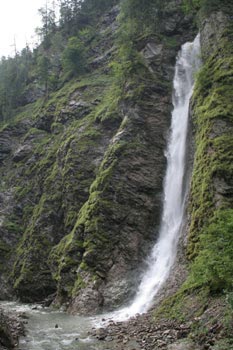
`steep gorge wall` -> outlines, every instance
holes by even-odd
[[[120,118],[109,125],[101,124],[95,120],[95,116],[91,114],[101,99],[104,90],[108,88],[111,81],[104,67],[106,61],[103,57],[96,70],[81,79],[71,81],[46,101],[40,100],[33,104],[26,107],[24,111],[13,124],[5,127],[1,130],[1,139],[5,147],[1,148],[2,162],[1,172],[2,188],[3,212],[1,228],[2,245],[6,253],[3,257],[2,270],[6,272],[6,266],[9,262],[8,282],[10,286],[14,285],[14,289],[22,300],[41,300],[46,296],[56,291],[56,284],[53,280],[47,260],[51,248],[70,232],[75,223],[78,212],[89,196],[89,188],[94,179],[108,144],[119,126]],[[92,60],[102,56],[112,45],[112,37],[113,29],[109,33],[105,34],[110,24],[114,26],[114,21],[119,10],[114,9],[102,21],[101,27],[103,34],[100,33],[94,46],[95,54]],[[7,298],[7,292],[2,297]]]
[[[227,252],[224,242],[231,247],[232,239],[229,232],[232,221],[233,189],[232,162],[233,158],[232,117],[232,74],[233,70],[232,52],[233,48],[232,41],[233,30],[232,21],[233,6],[229,3],[226,8],[220,3],[218,8],[208,14],[201,22],[201,41],[203,65],[197,79],[193,100],[193,119],[195,138],[195,154],[193,174],[190,198],[190,207],[191,221],[189,234],[188,255],[190,259],[197,257],[194,268],[196,276],[196,283],[208,283],[211,289],[222,290],[231,286],[229,271],[232,267],[233,256],[231,249]],[[225,272],[221,271],[221,264],[225,265]],[[225,232],[220,227],[224,222]],[[209,260],[207,263],[207,255]]]
[[[180,7],[180,2],[170,2],[167,12],[161,23],[162,37],[154,35],[142,40],[134,39],[136,47],[144,63],[133,72],[137,79],[132,83],[132,75],[124,85],[128,98],[120,104],[123,122],[106,153],[95,182],[91,187],[89,199],[80,212],[77,222],[70,236],[54,249],[51,256],[57,258],[60,277],[59,288],[59,295],[61,298],[71,282],[72,294],[72,300],[68,307],[71,312],[88,312],[99,311],[103,307],[111,308],[122,304],[131,298],[139,281],[140,275],[140,266],[147,255],[151,244],[155,241],[159,223],[162,204],[162,186],[166,163],[164,154],[170,122],[172,82],[174,71],[175,58],[181,43],[193,37],[193,33]],[[73,261],[78,243],[84,248],[78,270],[74,271],[77,266]],[[139,95],[137,89],[143,82],[143,88]],[[189,29],[184,36],[184,28]]]
[[[0,245],[1,255],[1,299],[15,294],[25,301],[36,301],[56,292],[56,304],[67,303],[71,312],[97,312],[103,307],[114,307],[127,301],[133,294],[140,278],[140,269],[156,237],[160,220],[163,180],[166,164],[164,153],[166,145],[172,107],[171,98],[175,59],[181,44],[195,36],[191,18],[183,13],[180,1],[168,0],[162,11],[153,18],[160,28],[149,33],[136,32],[125,38],[125,45],[132,46],[130,61],[122,59],[120,69],[130,70],[130,74],[126,75],[120,85],[116,85],[108,64],[118,60],[123,45],[117,41],[119,23],[117,17],[120,8],[115,7],[103,16],[97,28],[97,39],[90,48],[90,71],[85,75],[64,85],[62,89],[51,95],[48,101],[39,100],[34,104],[27,106],[14,122],[1,129],[1,219],[0,223],[1,237]]]

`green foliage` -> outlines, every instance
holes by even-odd
[[[109,65],[111,72],[111,85],[108,89],[103,99],[95,112],[95,120],[105,121],[109,119],[120,120],[119,107],[120,103],[124,100],[135,101],[139,101],[143,94],[145,86],[145,81],[148,77],[148,70],[142,56],[138,53],[137,44],[138,36],[150,31],[155,22],[155,13],[157,16],[159,1],[154,0],[152,5],[149,1],[144,2],[136,1],[123,1],[119,18],[120,25],[118,30],[116,43],[117,45],[117,54],[114,60]]]
[[[93,113],[94,117],[96,121],[101,121],[103,122],[109,119],[114,120],[120,120],[121,118],[119,114],[119,104],[122,97],[122,91],[117,83],[112,83],[112,84],[109,88],[105,94],[103,99],[101,102],[97,107]]]
[[[199,252],[191,267],[190,275],[187,282],[187,285],[198,286],[208,285],[211,292],[221,292],[224,290],[231,290],[233,287],[232,275],[233,267],[233,212],[232,208],[227,210],[222,210],[216,211],[209,224],[204,227],[199,237]]]
[[[75,297],[80,290],[86,287],[86,284],[82,277],[79,275],[78,275],[76,280],[75,281],[74,288],[72,290],[72,295]]]
[[[231,291],[227,293],[226,296],[226,300],[230,310],[231,310],[232,315],[233,317],[233,292]]]
[[[212,345],[212,350],[229,350],[233,349],[233,339],[231,338],[223,338],[218,340],[217,340],[215,344],[214,345],[213,347]]]
[[[14,58],[7,58],[3,57],[0,62],[0,121],[6,121],[12,116],[14,108],[25,104],[26,90],[27,86],[30,81],[30,70],[33,64],[32,59],[32,54],[29,48],[27,47],[22,50],[21,54],[17,54]]]
[[[44,54],[41,55],[37,57],[37,70],[40,81],[44,85],[46,93],[47,95],[48,91],[48,84],[49,74],[50,64],[50,60],[48,56]]]
[[[231,129],[227,125],[231,125],[233,118],[233,103],[232,98],[233,90],[232,85],[233,63],[232,55],[233,49],[231,37],[233,29],[228,25],[224,34],[219,43],[216,43],[216,50],[206,60],[197,77],[193,98],[195,102],[194,105],[194,116],[195,138],[196,148],[191,190],[190,206],[191,222],[189,236],[188,254],[189,258],[195,257],[198,253],[199,249],[198,245],[199,237],[199,233],[213,215],[214,210],[217,205],[227,209],[233,206],[231,197],[224,193],[218,200],[215,194],[217,181],[224,182],[230,185],[233,174],[233,154],[232,152],[233,142]],[[221,124],[226,125],[222,129]]]
[[[155,320],[161,319],[159,318],[164,317],[169,319],[173,319],[177,320],[181,322],[187,321],[194,318],[194,317],[198,317],[202,314],[205,309],[208,302],[209,291],[208,287],[200,289],[196,288],[197,289],[188,288],[183,284],[180,289],[174,294],[169,297],[164,299],[160,305],[155,311],[154,316]]]
[[[200,9],[201,3],[202,0],[183,0],[183,5],[184,11],[189,13],[190,12],[195,12]]]
[[[82,2],[79,12],[80,17],[84,22],[84,20],[89,23],[94,20],[95,22],[97,19],[98,15],[101,15],[102,13],[110,8],[119,2],[118,0],[86,0]],[[75,14],[74,12],[74,16],[76,15],[77,17],[77,13]]]
[[[225,297],[226,303],[226,309],[225,314],[224,323],[226,330],[226,335],[228,336],[226,340],[227,340],[226,342],[229,346],[228,342],[230,342],[233,346],[233,337],[232,333],[233,321],[233,289],[229,291],[226,291],[226,299]],[[219,346],[217,349],[221,349]],[[223,348],[224,350],[224,347]],[[227,350],[227,347],[226,348]],[[230,350],[230,347],[229,348]]]
[[[126,23],[126,25],[133,25],[136,30],[137,34],[143,34],[151,32],[156,28],[159,32],[159,19],[162,14],[162,9],[164,8],[162,0],[143,0],[145,1],[137,0],[122,0],[122,9],[120,19],[121,23]],[[126,28],[126,33],[128,32]]]
[[[52,35],[56,30],[56,16],[55,9],[53,8],[49,8],[46,0],[46,4],[45,7],[41,8],[38,10],[40,14],[42,23],[42,27],[38,28],[36,30],[41,39],[42,45],[45,50],[49,48],[51,44]]]
[[[59,20],[60,28],[63,33],[67,37],[73,36],[78,34],[78,32],[87,26],[92,25],[98,21],[98,15],[100,15],[106,10],[115,4],[119,2],[118,0],[87,0],[83,1],[75,0],[60,0],[60,16]]]
[[[228,12],[229,10],[233,10],[233,6],[230,0],[183,0],[183,6],[185,11],[188,12],[195,13],[200,10],[201,10],[201,15],[207,15],[212,12],[221,10],[222,11]]]
[[[22,232],[22,228],[21,225],[17,222],[13,221],[9,221],[9,220],[5,222],[4,223],[5,230],[6,228],[10,234],[12,232],[18,234],[19,237]]]
[[[85,27],[79,31],[78,36],[82,42],[89,43],[91,42],[94,37],[95,39],[96,34],[95,29],[93,26],[87,26]]]
[[[71,37],[68,41],[67,45],[63,53],[62,60],[62,67],[63,65],[64,72],[70,76],[76,76],[84,71],[86,67],[86,62],[85,47],[83,43],[79,38],[75,37]]]
[[[82,2],[75,0],[62,0],[60,3],[60,10],[61,14],[59,24],[56,22],[55,9],[47,6],[39,10],[42,21],[42,27],[37,29],[41,42],[38,47],[31,52],[28,46],[14,57],[2,58],[0,62],[0,122],[5,122],[12,118],[17,112],[17,108],[37,99],[43,92],[47,99],[50,92],[60,88],[68,78],[82,74],[86,72],[87,62],[87,50],[91,48],[91,43],[96,36],[96,23],[98,19],[97,13],[101,13],[118,1],[88,1]]]

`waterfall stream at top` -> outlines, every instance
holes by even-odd
[[[200,39],[198,34],[193,43],[185,43],[182,47],[178,55],[176,63],[173,85],[173,107],[170,136],[166,153],[167,161],[167,169],[164,184],[164,198],[162,218],[159,233],[159,237],[147,261],[148,268],[143,277],[140,284],[136,295],[131,305],[120,310],[114,313],[113,320],[124,320],[137,314],[146,312],[152,304],[155,296],[168,277],[171,268],[175,261],[179,236],[181,229],[184,213],[184,207],[185,197],[183,191],[185,165],[186,143],[188,128],[189,102],[192,95],[194,82],[194,74],[197,70],[200,64]]]

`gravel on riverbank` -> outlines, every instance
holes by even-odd
[[[14,313],[7,313],[4,311],[0,309],[0,350],[13,349],[17,348],[19,341],[19,337],[24,334],[24,327],[23,322],[20,321],[18,316],[13,314]]]
[[[118,322],[103,320],[104,327],[98,328],[94,328],[90,334],[93,337],[104,343],[104,349],[107,350],[206,350],[215,349],[214,345],[219,339],[224,338],[224,330],[220,320],[214,324],[207,324],[205,321],[205,324],[208,329],[202,336],[201,333],[195,334],[195,329],[199,322],[202,322],[202,317],[195,317],[189,321],[183,322],[175,320],[161,319],[157,323],[153,317],[153,312],[149,312],[142,315],[138,315],[125,322]],[[210,316],[208,312],[205,316]],[[221,349],[217,347],[216,349]]]

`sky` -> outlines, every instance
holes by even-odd
[[[34,43],[39,40],[35,34],[35,28],[40,26],[40,16],[38,12],[39,7],[40,8],[45,6],[45,0],[0,0],[0,57],[10,55],[10,56],[14,55],[15,48],[14,47],[14,40],[16,45],[17,51],[19,51],[26,46],[26,42],[30,44]]]

